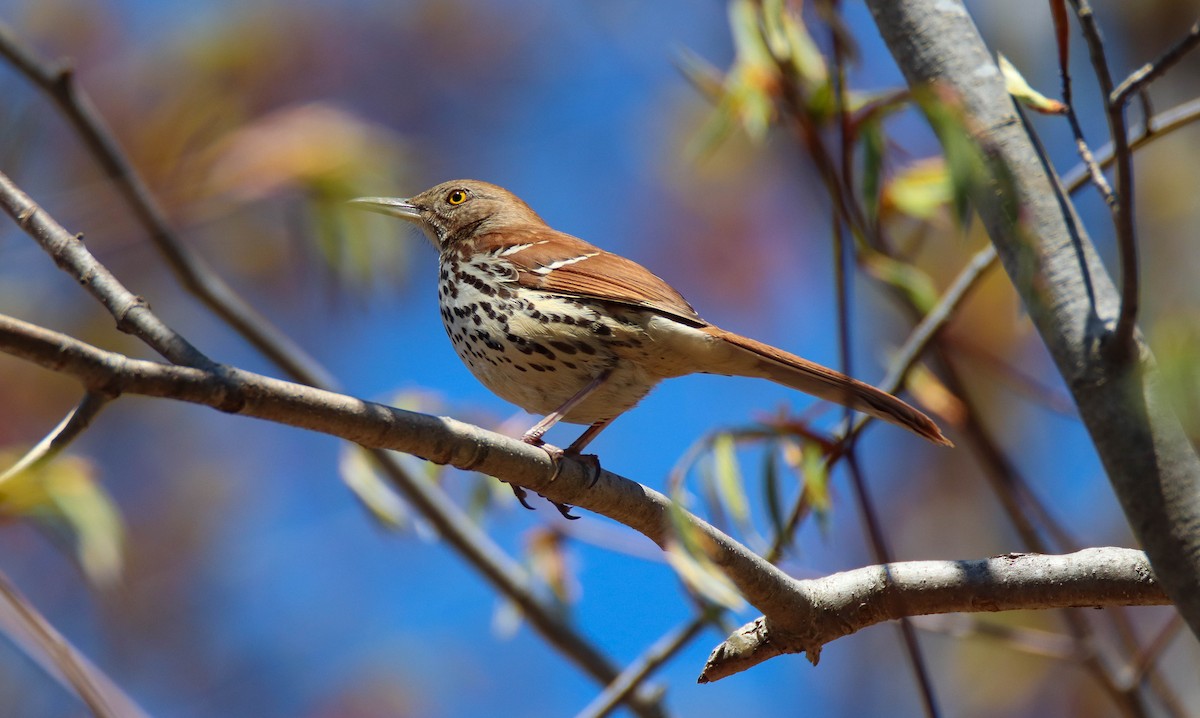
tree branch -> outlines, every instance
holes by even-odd
[[[74,691],[96,718],[149,718],[147,714],[106,675],[64,638],[10,581],[0,572],[0,630],[32,660],[51,676]]]
[[[50,330],[0,314],[0,350],[78,379],[87,389],[112,396],[135,394],[180,400],[238,414],[329,434],[372,448],[405,452],[437,463],[486,474],[540,493],[555,502],[572,504],[613,518],[640,532],[662,547],[672,534],[669,499],[654,490],[607,471],[597,474],[588,462],[563,458],[557,468],[543,449],[445,417],[432,417],[223,366],[211,371],[135,359],[104,350]],[[697,518],[691,517],[695,530],[707,538],[710,557],[725,569],[747,599],[768,614],[780,605],[792,579],[731,538]]]
[[[56,332],[0,315],[0,350],[78,379],[90,390],[115,395],[126,393],[174,399],[337,436],[369,447],[401,451],[466,470],[479,471],[542,494],[553,501],[573,504],[620,521],[663,547],[673,533],[670,500],[654,490],[607,471],[596,474],[588,463],[562,459],[558,471],[542,449],[450,419],[414,413],[228,367],[215,372],[134,359],[101,349]],[[857,581],[869,581],[882,604],[858,604],[873,593],[844,598],[848,586],[835,576],[813,581],[797,581],[701,519],[684,514],[712,560],[719,565],[745,598],[765,614],[759,633],[773,648],[756,650],[754,662],[728,654],[744,668],[783,652],[807,651],[815,662],[822,644],[851,632],[846,630],[917,613],[1095,605],[1157,604],[1166,602],[1139,552],[1125,549],[1100,549],[1061,558],[1064,564],[1034,563],[1043,577],[1013,584],[1019,574],[1001,572],[1003,562],[1020,563],[1025,555],[981,562],[924,562],[859,569]],[[836,611],[827,609],[843,599],[846,604]],[[729,673],[705,672],[710,680]],[[909,566],[925,567],[915,573],[905,572]],[[947,566],[961,577],[952,581]]]
[[[538,597],[531,587],[527,573],[483,532],[436,486],[410,477],[392,457],[382,450],[371,453],[393,485],[422,513],[444,539],[503,594],[519,606],[530,624],[548,641],[604,685],[617,678],[618,668]],[[117,318],[118,326],[132,333],[173,362],[222,374],[223,368],[204,355],[163,322],[150,309],[144,300],[134,295],[92,255],[79,237],[68,232],[9,180],[0,173],[0,204],[44,249],[62,269],[78,281]],[[640,694],[630,698],[630,706],[644,718],[661,717],[663,708]],[[298,380],[312,383],[318,376],[301,375]]]
[[[1007,170],[1008,178],[977,189],[973,199],[1006,269],[1073,396],[1135,536],[1145,548],[1164,587],[1196,635],[1200,635],[1200,462],[1162,392],[1154,359],[1138,335],[1135,363],[1114,362],[1100,349],[1109,339],[1122,302],[1065,194],[1018,117],[990,55],[965,9],[958,3],[941,0],[867,0],[883,36],[911,86],[938,83],[955,91],[972,126],[979,128],[986,153]]]
[[[37,57],[31,48],[26,47],[6,24],[0,23],[0,55],[52,100],[110,179],[129,208],[186,289],[269,359],[299,381],[311,384],[332,382],[328,372],[244,300],[212,270],[205,260],[180,241],[152,193],[127,157],[112,131],[97,110],[85,90],[76,82],[73,70],[67,63],[52,64]]]
[[[765,616],[743,626],[713,651],[698,681],[705,684],[747,669],[777,655],[804,652],[815,665],[823,644],[878,623],[907,616],[948,613],[1130,605],[1159,605],[1170,603],[1155,581],[1144,553],[1128,548],[1089,548],[1069,555],[1012,554],[976,561],[916,561],[867,567],[797,583],[795,611],[805,613],[805,620],[791,620],[791,626],[802,625],[802,631],[784,629]]]
[[[107,404],[109,398],[95,392],[87,392],[83,398],[63,419],[56,427],[16,462],[5,470],[0,472],[0,488],[5,483],[27,469],[42,465],[54,458],[59,454],[86,430],[100,410]]]
[[[1115,106],[1125,105],[1131,95],[1140,92],[1150,83],[1159,77],[1200,44],[1200,20],[1192,25],[1185,36],[1178,41],[1153,62],[1147,63],[1133,72],[1113,90],[1109,98],[1109,103]]]
[[[1104,102],[1104,109],[1114,150],[1116,169],[1116,203],[1111,205],[1121,269],[1120,304],[1115,328],[1102,347],[1114,362],[1120,364],[1138,361],[1137,319],[1140,301],[1136,233],[1132,153],[1128,142],[1124,103],[1114,104],[1108,99],[1114,94],[1113,82],[1103,42],[1094,13],[1087,0],[1069,0],[1075,8]]]

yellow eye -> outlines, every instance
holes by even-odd
[[[461,189],[456,189],[449,192],[446,197],[446,201],[453,206],[461,205],[468,199],[468,195],[466,191]]]

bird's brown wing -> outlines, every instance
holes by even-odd
[[[600,249],[576,237],[547,228],[532,227],[518,231],[505,230],[502,241],[505,247],[476,247],[504,252],[503,257],[518,270],[517,282],[522,286],[529,288],[649,309],[694,326],[706,325],[689,303],[665,281],[635,262]],[[497,242],[496,234],[481,239]]]

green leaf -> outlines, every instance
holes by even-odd
[[[890,208],[911,217],[924,220],[932,219],[945,210],[953,198],[953,187],[945,161],[940,156],[911,163],[906,166],[888,182],[884,191],[884,203]]]
[[[904,293],[911,303],[923,313],[930,311],[938,302],[939,294],[932,278],[917,265],[900,261],[881,253],[868,249],[861,249],[860,254],[860,261],[865,270],[874,277]]]
[[[714,476],[722,505],[726,507],[734,521],[743,526],[750,516],[744,482],[737,456],[736,443],[730,434],[722,433],[715,437],[712,448],[712,460]]]
[[[1200,435],[1200,321],[1192,315],[1169,315],[1155,323],[1151,332],[1151,341],[1161,373],[1164,391],[1162,395],[1168,398],[1187,434],[1195,443]]]
[[[876,119],[860,124],[858,128],[859,141],[862,147],[862,193],[864,209],[869,222],[873,224],[878,221],[879,215],[880,198],[883,188],[883,175],[886,140],[881,121]]]
[[[339,475],[345,484],[376,521],[389,530],[401,530],[410,524],[409,510],[406,505],[389,484],[380,476],[366,451],[355,444],[345,444],[341,452],[338,464]]]
[[[805,485],[809,489],[814,508],[826,511],[832,507],[832,503],[828,488],[828,475],[826,458],[824,449],[816,443],[807,442],[802,449],[802,467],[805,479]]]
[[[777,536],[781,535],[785,528],[785,521],[781,491],[778,461],[779,446],[773,444],[768,446],[764,454],[763,481],[766,509],[773,533]]]
[[[0,486],[0,517],[30,519],[41,529],[70,547],[74,558],[90,582],[101,587],[112,586],[120,577],[123,561],[124,526],[118,510],[111,498],[95,478],[94,466],[82,457],[61,455],[52,460],[36,463],[9,476]],[[2,450],[0,454],[0,466],[14,465],[25,453],[17,450]]]
[[[563,536],[559,531],[542,528],[536,528],[529,533],[526,542],[526,560],[532,574],[548,587],[561,606],[566,606],[573,594],[574,579],[568,567]]]
[[[804,79],[808,85],[828,84],[828,70],[824,56],[799,15],[785,11],[780,17],[780,23],[787,40],[789,58],[798,76]]]
[[[966,225],[972,196],[977,191],[983,192],[991,178],[988,164],[966,123],[957,100],[926,88],[914,92],[914,97],[924,112],[931,126],[942,145],[945,164],[951,188],[951,201],[954,212],[953,216],[961,227]]]
[[[710,560],[701,545],[709,540],[689,520],[677,497],[673,497],[668,513],[673,529],[671,537],[667,540],[664,551],[668,564],[672,567],[688,589],[704,600],[737,611],[745,607],[745,602],[736,588],[719,567]]]
[[[832,499],[829,491],[826,458],[823,447],[813,442],[806,441],[802,443],[788,440],[784,445],[783,457],[785,462],[799,477],[809,504],[823,529],[827,524],[828,515],[832,507]]]

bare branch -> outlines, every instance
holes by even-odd
[[[1124,103],[1106,101],[1113,95],[1113,83],[1100,30],[1088,0],[1071,0],[1080,24],[1105,104],[1105,113],[1114,149],[1117,191],[1115,204],[1110,206],[1113,215],[1121,266],[1120,308],[1115,328],[1105,344],[1105,350],[1113,361],[1122,364],[1137,360],[1136,324],[1140,300],[1138,270],[1132,153],[1128,142]]]
[[[1192,25],[1187,34],[1155,60],[1142,66],[1129,75],[1109,96],[1109,103],[1115,106],[1124,105],[1132,94],[1141,92],[1152,82],[1181,60],[1186,54],[1200,45],[1200,20]]]
[[[1190,125],[1200,119],[1200,99],[1192,99],[1148,118],[1145,125],[1131,129],[1129,135],[1130,150],[1135,151],[1182,128]],[[1081,166],[1072,169],[1063,175],[1062,182],[1069,192],[1074,193],[1084,186],[1087,180],[1087,169]],[[1098,162],[1101,167],[1107,167],[1114,162],[1114,154],[1112,145],[1108,144],[1097,150]]]
[[[212,367],[213,362],[153,314],[144,299],[128,291],[85,247],[81,235],[71,234],[38,206],[5,175],[0,172],[0,205],[55,261],[59,267],[67,271],[115,317],[118,330],[135,335],[164,357],[174,363],[199,367]]]
[[[672,533],[669,499],[656,491],[604,470],[597,477],[588,463],[562,459],[557,471],[543,449],[449,419],[408,412],[227,367],[216,373],[124,357],[34,325],[0,315],[0,350],[77,378],[90,388],[175,399],[333,435],[371,447],[403,451],[440,463],[482,472],[540,493],[554,501],[573,504],[618,520],[663,547]],[[846,634],[846,625],[864,626],[910,614],[951,611],[1001,610],[1089,605],[1161,604],[1166,602],[1139,552],[1115,548],[1060,558],[1064,565],[1036,563],[1044,582],[1031,581],[1024,589],[999,568],[1026,560],[1024,555],[982,562],[929,562],[927,569],[910,574],[898,569],[926,564],[897,564],[860,570],[858,581],[869,581],[882,604],[859,604],[870,595],[861,595],[824,614],[837,600],[821,582],[846,590],[835,576],[808,582],[794,580],[700,518],[686,516],[711,559],[722,568],[746,599],[770,618],[770,631],[782,631],[772,644],[808,651],[811,659],[825,642]],[[883,571],[891,580],[879,581]]]
[[[604,718],[617,708],[627,695],[663,664],[669,660],[690,643],[711,620],[712,616],[702,613],[663,636],[642,655],[628,666],[622,673],[581,711],[575,718]]]
[[[110,398],[89,390],[77,406],[72,409],[52,431],[8,469],[0,473],[0,486],[21,472],[45,463],[55,457],[80,435],[90,424],[92,420],[107,403]]]
[[[873,566],[797,583],[795,614],[789,621],[790,628],[782,628],[778,622],[763,616],[741,628],[713,651],[699,679],[703,684],[747,669],[777,655],[805,652],[815,665],[824,644],[872,625],[905,616],[947,613],[1129,605],[1156,605],[1170,603],[1155,581],[1148,561],[1140,550],[1110,547],[1086,549],[1069,555],[1012,554],[976,561],[919,561]]]
[[[21,43],[11,28],[0,22],[0,54],[55,103],[116,187],[119,193],[185,288],[267,357],[299,381],[310,384],[331,383],[332,379],[326,370],[253,308],[219,277],[205,261],[178,238],[154,196],[128,159],[115,136],[86,93],[77,83],[72,69],[63,62],[56,66],[38,58],[32,50]]]
[[[590,463],[569,459],[561,460],[558,470],[543,449],[448,418],[430,417],[221,365],[215,372],[139,360],[101,349],[56,332],[0,315],[0,350],[78,379],[88,388],[114,395],[126,393],[177,399],[236,414],[258,418],[333,435],[372,448],[396,450],[466,470],[479,471],[539,493],[557,502],[580,506],[615,519],[643,533],[660,546],[665,544],[672,531],[667,511],[670,501],[658,492],[604,470],[597,479]],[[727,570],[749,601],[770,608],[790,579],[768,562],[697,518],[696,530],[708,537],[713,560]]]
[[[73,690],[97,718],[147,718],[147,714],[111,680],[66,640],[4,575],[0,573],[0,630],[12,640],[27,656],[53,677]]]

